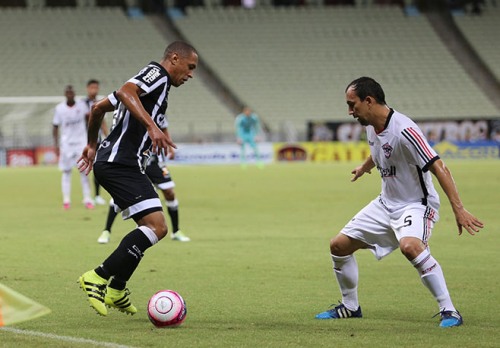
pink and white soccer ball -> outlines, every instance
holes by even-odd
[[[187,311],[185,302],[181,296],[176,292],[172,290],[161,290],[154,294],[149,300],[147,313],[150,320],[156,327],[173,327],[178,326],[185,320]]]

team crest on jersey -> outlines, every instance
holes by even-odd
[[[384,152],[385,157],[388,158],[391,156],[393,149],[390,145],[391,144],[387,143],[383,145],[382,144],[382,148]]]
[[[106,140],[104,141],[102,141],[100,147],[100,148],[104,148],[103,149],[108,147],[110,144],[110,142]]]

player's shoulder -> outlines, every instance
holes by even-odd
[[[142,82],[147,84],[151,84],[155,82],[164,77],[168,77],[168,73],[162,65],[156,62],[152,61],[139,71],[140,72],[136,75],[136,79],[138,79]]]
[[[58,112],[65,112],[63,111],[67,110],[67,106],[65,101],[63,101],[59,103],[55,106],[55,111]]]
[[[395,110],[394,109],[391,118],[391,122],[396,132],[401,132],[404,130],[408,128],[418,128],[417,124],[409,117],[406,115],[399,112]]]

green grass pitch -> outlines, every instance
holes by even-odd
[[[499,237],[500,215],[498,199],[500,190],[500,161],[447,161],[457,182],[465,207],[486,223],[486,228],[474,238],[466,233],[459,237],[448,201],[441,191],[441,221],[435,226],[430,243],[432,252],[443,268],[452,298],[464,317],[464,324],[461,328],[439,329],[438,318],[431,318],[439,309],[408,261],[397,251],[378,263],[369,251],[357,252],[360,275],[359,295],[364,315],[363,319],[317,321],[313,316],[341,298],[332,273],[328,242],[355,213],[379,193],[381,180],[375,172],[354,183],[350,182],[350,171],[357,163],[335,164],[274,164],[264,168],[231,166],[171,166],[180,205],[181,228],[193,240],[189,243],[177,243],[167,238],[149,250],[128,285],[132,292],[131,298],[140,311],[133,317],[111,310],[107,317],[98,317],[90,307],[76,282],[79,275],[103,261],[127,232],[134,228],[133,222],[116,219],[110,245],[98,245],[96,240],[104,225],[107,207],[98,206],[93,212],[83,209],[78,176],[73,174],[73,205],[70,211],[63,211],[60,190],[60,174],[55,167],[0,169],[0,282],[51,308],[52,314],[14,326],[16,329],[48,334],[44,337],[0,330],[0,347],[89,347],[93,346],[166,347],[498,347],[500,336],[499,298],[500,294]],[[185,298],[188,308],[187,319],[181,327],[174,329],[156,329],[148,320],[145,307],[150,296],[159,289],[175,289]],[[62,336],[93,341],[60,340]]]

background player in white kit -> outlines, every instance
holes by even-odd
[[[450,171],[428,143],[418,126],[406,116],[388,107],[382,87],[372,78],[362,77],[350,83],[346,89],[346,99],[350,115],[366,128],[371,155],[363,164],[352,171],[353,182],[376,166],[382,178],[382,191],[380,195],[361,210],[330,242],[330,248],[334,271],[342,294],[342,302],[338,306],[316,315],[316,319],[333,319],[363,317],[358,301],[358,267],[353,253],[359,249],[370,249],[379,260],[398,248],[418,271],[422,281],[438,302],[441,319],[440,327],[460,326],[463,322],[462,317],[452,303],[440,265],[431,255],[428,246],[428,240],[434,223],[438,220],[439,198],[434,186],[429,171],[436,176],[451,205],[460,235],[464,227],[473,236],[484,224],[467,211],[463,206]]]
[[[59,168],[62,172],[62,182],[63,208],[66,210],[70,208],[71,200],[71,176],[72,168],[76,167],[78,159],[87,143],[86,109],[83,103],[76,103],[74,88],[69,85],[65,87],[65,92],[66,101],[62,102],[56,106],[53,121],[53,132],[54,144],[59,157]],[[84,173],[80,173],[80,177],[83,194],[83,202],[86,208],[90,209],[94,208],[93,202],[90,195],[90,189],[88,177]]]

